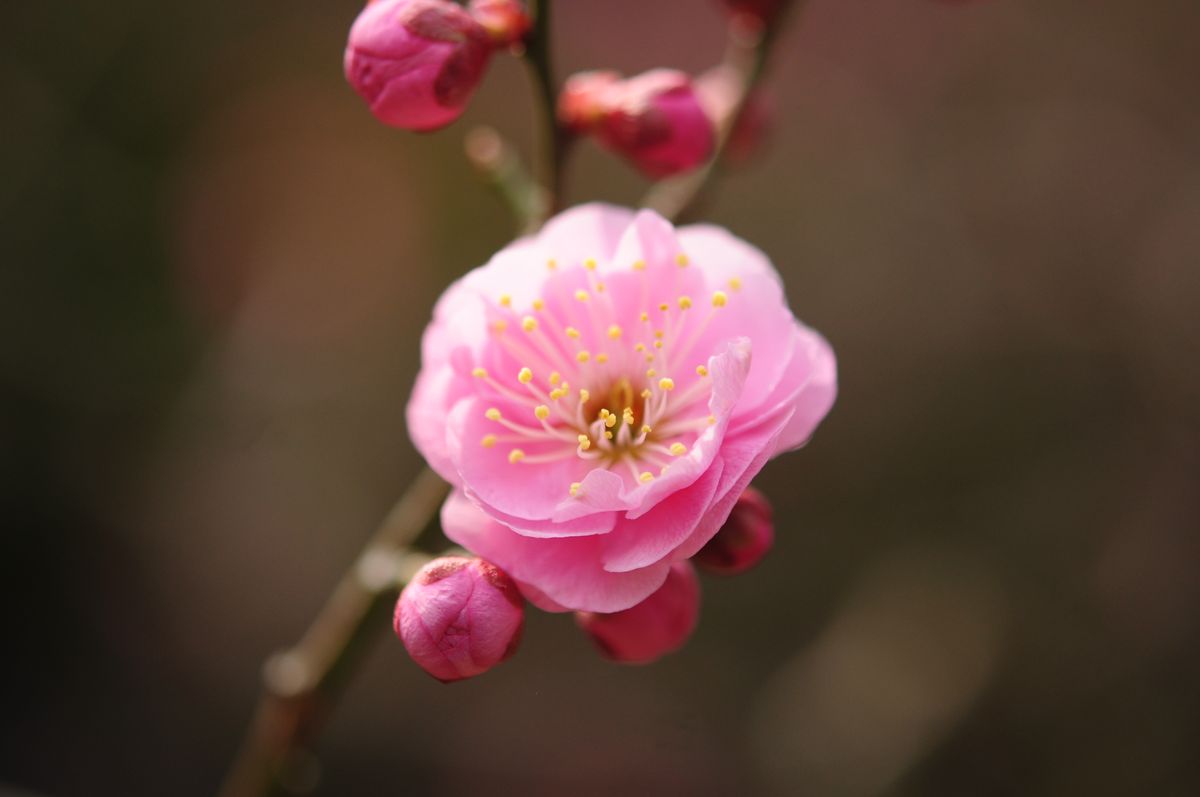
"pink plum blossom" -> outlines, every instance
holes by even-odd
[[[449,682],[481,674],[513,655],[520,641],[524,618],[523,600],[514,582],[494,565],[479,559],[456,556],[438,558],[423,567],[404,589],[397,603],[394,616],[394,628],[413,660],[434,677]]]
[[[447,0],[372,0],[362,11],[351,28],[344,58],[344,69],[348,81],[368,103],[375,116],[385,124],[416,131],[428,131],[443,127],[459,117],[485,70],[494,47],[487,31],[462,8]]]
[[[629,609],[609,614],[590,612],[576,612],[577,625],[588,633],[604,656],[615,661],[632,664],[646,664],[680,648],[694,631],[698,617],[700,600],[700,588],[694,569],[688,562],[680,562],[672,565],[662,586],[646,599]]]
[[[590,204],[565,211],[535,235],[519,239],[452,285],[439,300],[422,342],[422,367],[406,414],[411,437],[431,466],[455,487],[442,510],[445,535],[508,572],[534,604],[549,610],[623,611],[645,599],[662,585],[673,563],[691,558],[720,529],[745,487],[771,457],[804,444],[831,407],[836,393],[836,362],[826,341],[790,313],[779,276],[764,253],[714,225],[675,227],[653,212]]]

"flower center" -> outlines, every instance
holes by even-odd
[[[549,260],[552,275],[546,284],[553,301],[535,297],[528,308],[514,308],[511,296],[501,295],[490,312],[492,339],[507,355],[499,359],[520,364],[513,374],[491,374],[481,366],[472,373],[485,382],[495,400],[520,413],[513,417],[492,406],[484,414],[497,428],[480,440],[485,449],[504,445],[510,465],[528,465],[578,458],[627,476],[634,483],[647,483],[668,470],[674,458],[687,454],[703,429],[716,421],[706,410],[711,388],[706,358],[694,350],[713,318],[730,300],[724,291],[714,291],[707,315],[698,312],[690,296],[652,297],[644,261],[632,264],[632,271],[641,273],[641,280],[621,280],[622,290],[637,290],[635,304],[599,280],[594,260],[581,263],[587,287],[565,288],[563,283],[579,275]],[[572,496],[580,495],[581,483],[571,483],[567,489]],[[687,257],[681,254],[674,261],[681,270],[688,265]],[[741,284],[734,278],[729,287],[736,291]]]

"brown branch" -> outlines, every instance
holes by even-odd
[[[221,797],[256,797],[303,789],[310,784],[313,760],[308,751],[328,717],[339,685],[355,656],[386,620],[382,615],[401,587],[430,557],[406,549],[430,523],[448,491],[447,484],[429,469],[424,469],[397,502],[296,645],[269,658],[263,669],[263,690],[241,748],[220,791]]]

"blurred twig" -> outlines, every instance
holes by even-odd
[[[482,126],[471,131],[464,142],[468,159],[484,180],[495,190],[514,217],[520,234],[533,233],[545,218],[549,204],[546,190],[535,182],[527,172],[514,148],[492,127]]]
[[[548,199],[539,223],[560,209],[563,198],[564,166],[572,138],[571,134],[557,122],[556,109],[559,86],[554,76],[551,47],[551,15],[552,0],[530,0],[529,7],[533,17],[533,27],[525,41],[524,57],[530,69],[537,94],[535,104],[539,106],[539,117],[541,129],[539,179],[547,193]]]
[[[789,12],[798,13],[805,0],[793,0],[784,4],[773,21],[765,26],[749,17],[734,18],[729,24],[729,40],[723,65],[732,69],[739,78],[740,84],[737,98],[723,119],[717,120],[717,137],[713,155],[706,164],[695,171],[661,181],[650,188],[642,201],[642,206],[654,209],[668,219],[677,220],[685,217],[701,203],[721,168],[725,152],[753,92],[766,71],[772,52]]]
[[[349,570],[342,577],[329,599],[296,646],[268,658],[263,671],[263,691],[244,740],[219,794],[223,797],[255,797],[303,789],[312,760],[309,750],[329,714],[339,684],[359,649],[383,627],[379,612],[389,604],[398,590],[429,558],[406,549],[435,516],[449,486],[430,469],[425,469],[406,490]]]

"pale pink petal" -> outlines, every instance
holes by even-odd
[[[517,534],[489,517],[456,490],[447,500],[442,509],[442,524],[447,537],[498,566],[520,583],[530,585],[556,605],[573,609],[600,612],[616,612],[633,606],[653,593],[665,580],[670,565],[663,560],[643,569],[622,573],[609,573],[601,565],[601,538],[596,536],[555,539],[534,539]]]

